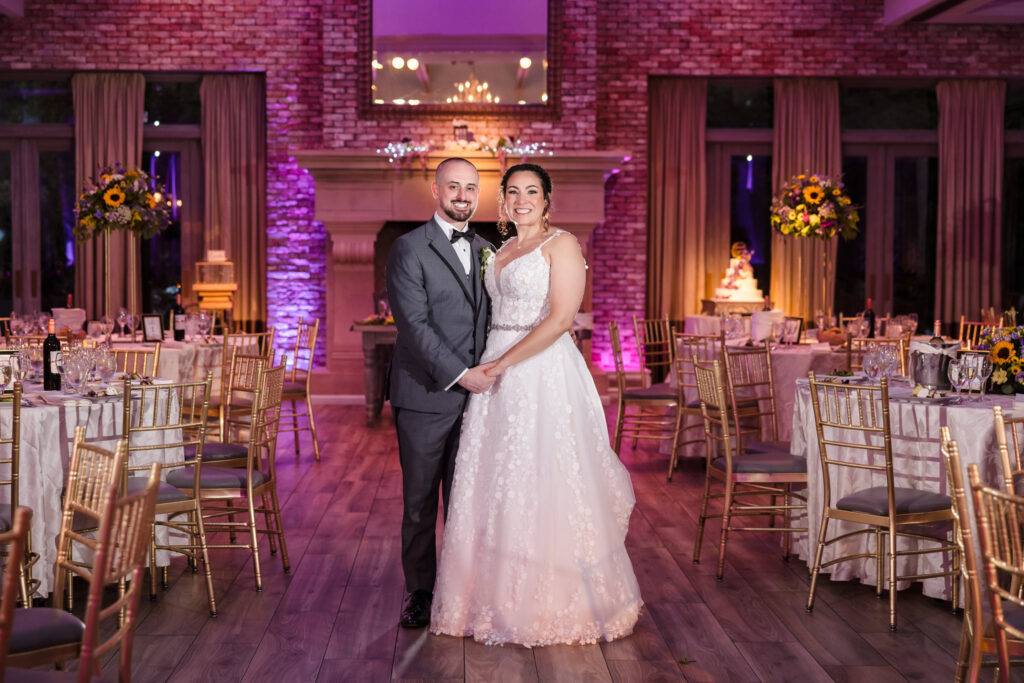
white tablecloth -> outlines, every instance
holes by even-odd
[[[35,386],[26,389],[26,399],[32,403],[32,407],[23,406],[21,412],[21,439],[19,479],[19,503],[34,510],[31,525],[33,550],[40,555],[40,560],[33,569],[34,578],[41,580],[40,594],[44,596],[52,589],[55,563],[57,558],[56,545],[61,523],[61,497],[69,466],[75,426],[85,425],[87,442],[113,450],[121,435],[123,404],[120,396],[70,400],[59,392],[42,392]],[[140,451],[133,458],[133,465],[156,461],[165,462],[183,459],[183,454],[179,448],[156,451]],[[164,432],[146,433],[146,443],[158,444],[181,442],[180,430],[168,430]],[[10,402],[0,404],[0,428],[5,435],[10,434],[13,411]],[[9,504],[9,488],[3,487],[0,499]],[[168,564],[168,555],[165,551],[157,555],[160,564]],[[75,405],[63,405],[65,399]]]
[[[966,465],[978,463],[983,481],[1000,487],[1000,470],[993,427],[992,407],[999,404],[1006,411],[1013,409],[1012,396],[987,397],[982,401],[948,406],[910,399],[910,386],[900,383],[890,387],[890,412],[895,479],[896,485],[949,493],[939,442],[939,427],[946,425],[957,442],[965,471],[964,478],[967,487]],[[808,535],[794,534],[793,550],[810,564],[820,527],[822,499],[821,468],[815,423],[807,379],[797,383],[796,398],[792,421],[792,453],[808,457]],[[875,485],[884,485],[884,477],[877,473],[849,468],[837,468],[842,470],[842,479],[835,481],[836,468],[832,470],[832,501],[853,490]],[[858,579],[867,584],[876,585],[875,560],[868,558],[843,562],[825,569],[834,580]],[[918,574],[949,570],[951,565],[948,553],[902,557],[898,566],[900,574]],[[826,547],[823,562],[836,556],[872,551],[873,537],[860,535]],[[951,600],[951,578],[943,577],[923,581],[924,595]],[[864,526],[832,520],[829,525],[829,538]],[[917,542],[900,539],[899,548],[915,547]],[[866,451],[850,450],[860,458]],[[968,506],[973,506],[968,488]],[[879,464],[884,462],[879,453]]]

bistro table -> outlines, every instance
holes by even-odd
[[[964,403],[952,405],[949,398],[925,399],[912,396],[909,383],[895,379],[889,386],[892,447],[895,484],[949,494],[939,439],[941,426],[948,426],[958,444],[963,466],[978,464],[983,481],[1001,488],[1001,475],[994,430],[992,407],[998,405],[1012,414],[1014,407],[1012,396],[990,396],[977,401],[964,398]],[[808,562],[812,562],[821,520],[822,496],[822,472],[809,384],[806,378],[798,380],[792,422],[792,454],[807,457],[808,480],[807,501],[809,517],[807,534],[793,534],[793,551]],[[875,560],[865,558],[843,562],[823,570],[834,580],[858,579],[867,584],[876,585]],[[926,554],[899,558],[899,573],[906,575],[951,570],[950,554]],[[842,471],[838,482],[833,475],[833,501],[838,499],[836,493],[874,485],[884,485],[884,480],[876,475],[873,481],[871,471],[840,467]],[[826,547],[823,561],[839,555],[871,552],[874,542],[870,535],[857,535]],[[951,600],[951,576],[922,580],[924,595]],[[829,538],[864,526],[834,521],[829,524]],[[918,542],[902,538],[897,542],[900,549],[917,547]],[[854,450],[858,459],[865,460],[866,451]],[[947,524],[937,527],[939,534],[951,527]],[[973,510],[973,501],[968,490],[968,504]],[[802,526],[795,518],[794,525]]]
[[[394,325],[382,324],[355,324],[349,329],[361,333],[364,362],[364,393],[366,409],[366,425],[373,428],[383,408],[384,394],[384,386],[389,353],[397,337],[397,329]]]
[[[69,467],[75,428],[80,425],[85,426],[87,442],[112,450],[122,435],[123,402],[121,396],[103,396],[89,398],[42,391],[41,384],[26,381],[21,412],[21,428],[19,470],[19,504],[33,509],[31,529],[34,550],[41,558],[34,569],[34,578],[40,580],[39,594],[44,597],[52,588],[55,562],[57,558],[56,541],[61,525],[61,499]],[[138,451],[133,465],[156,461],[169,462],[183,459],[182,448]],[[145,433],[146,443],[156,446],[182,441],[180,429]],[[0,429],[5,434],[10,434],[13,411],[10,402],[0,403]],[[165,565],[169,563],[169,553],[162,551],[158,555],[158,564]],[[8,488],[3,489],[2,500],[9,502]]]

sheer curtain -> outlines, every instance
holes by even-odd
[[[244,321],[266,320],[266,116],[264,79],[258,74],[205,75],[201,84],[203,153],[205,177],[204,216],[206,249],[223,249],[233,263],[238,287],[234,297],[234,319]]]
[[[647,268],[647,313],[650,318],[666,314],[675,321],[699,311],[705,291],[706,169],[706,125],[707,79],[653,78],[649,85],[648,216]]]
[[[938,224],[935,316],[946,321],[958,320],[960,315],[976,321],[981,310],[990,306],[1001,307],[1001,232],[1004,147],[1004,114],[1006,87],[1003,81],[943,81],[937,85],[939,174],[938,183]]]
[[[792,176],[804,173],[838,176],[842,168],[838,82],[833,79],[775,79],[774,87],[773,188],[777,192]],[[811,238],[796,238],[773,233],[770,294],[775,306],[790,315],[812,320],[817,310],[831,310],[834,297],[836,251],[838,237],[828,242]],[[822,291],[823,263],[826,245],[830,248],[832,268],[825,286],[824,299]]]
[[[143,132],[144,77],[137,73],[79,73],[72,76],[72,84],[75,124],[75,149],[76,191],[99,175],[100,169],[118,162],[127,168],[138,168],[141,163]],[[127,240],[124,231],[116,231],[109,234],[110,272],[110,311],[104,311],[104,248],[102,235],[76,245],[75,282],[75,299],[91,319],[114,314],[118,308],[128,304]],[[141,301],[141,286],[137,277],[135,302]],[[136,249],[136,273],[140,272],[140,255]]]

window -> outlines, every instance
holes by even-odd
[[[10,124],[73,123],[73,100],[70,79],[60,80],[0,80],[0,123]]]
[[[200,82],[197,76],[194,80],[180,81],[155,81],[147,79],[144,98],[144,122],[156,126],[165,125],[186,124],[197,125],[201,124],[201,111]]]
[[[774,110],[772,84],[728,85],[709,83],[708,88],[707,128],[772,128]]]
[[[934,87],[873,88],[840,86],[840,116],[842,130],[863,129],[918,129],[933,130],[937,128],[938,117],[937,100]]]

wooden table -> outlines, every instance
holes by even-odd
[[[364,359],[364,392],[367,418],[366,423],[368,427],[374,426],[381,412],[384,399],[384,385],[391,347],[393,347],[397,336],[397,328],[393,325],[352,325],[351,330],[361,333]]]

